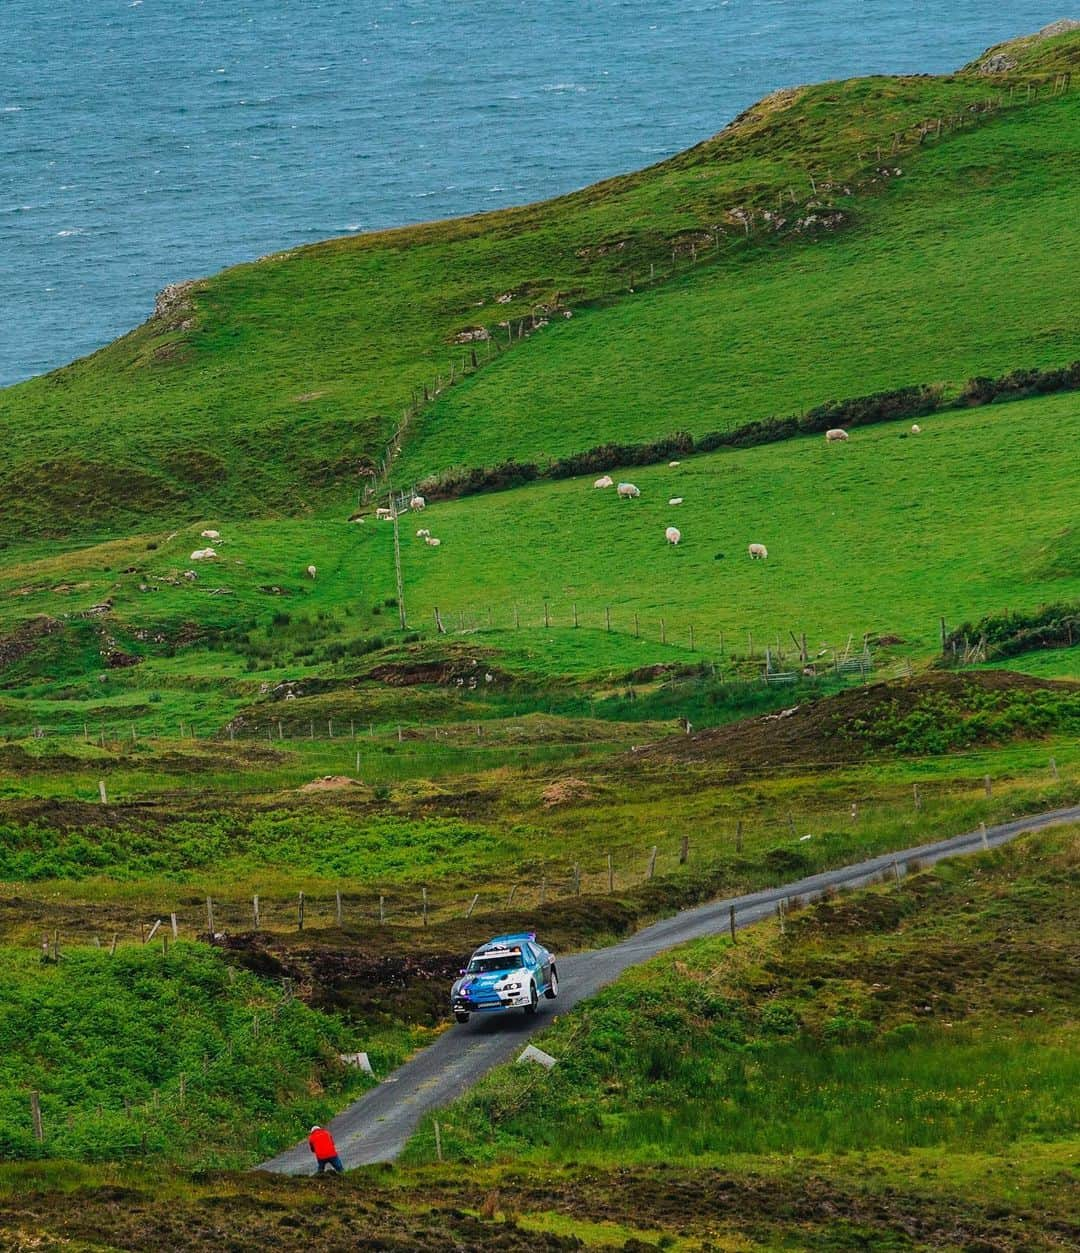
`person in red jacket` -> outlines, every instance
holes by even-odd
[[[315,1124],[311,1129],[308,1139],[308,1144],[318,1163],[316,1173],[321,1175],[328,1166],[337,1173],[343,1173],[344,1168],[333,1139],[329,1131]]]

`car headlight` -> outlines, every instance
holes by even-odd
[[[505,990],[512,992],[520,991],[521,985],[518,983],[510,983],[505,985]]]

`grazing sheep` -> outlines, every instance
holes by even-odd
[[[921,427],[917,424],[913,424],[911,428],[911,432],[915,434],[921,433]]]
[[[201,537],[206,539],[215,540],[220,539],[220,533],[216,530],[208,529],[201,532]]]
[[[669,461],[669,467],[674,468],[678,467],[681,463],[677,460]]]
[[[673,526],[668,526],[665,532],[665,536],[668,542],[673,545],[678,545],[681,540],[681,533],[679,529]]]
[[[759,543],[751,543],[748,547],[748,552],[751,559],[767,559],[768,553],[766,546]]]
[[[426,501],[424,497],[417,494],[410,499],[409,505],[410,509],[417,511],[423,511],[426,507]]]
[[[683,502],[683,498],[679,497],[669,498],[669,506],[675,506],[679,505]]]
[[[431,547],[436,547],[440,546],[441,542],[439,538],[428,535],[425,538],[425,544]]]
[[[375,513],[376,518],[380,520],[391,520],[394,516],[394,512],[392,508],[377,507]]]
[[[617,493],[620,498],[628,499],[640,497],[641,493],[639,488],[635,485],[631,483],[619,483],[617,489]]]
[[[194,561],[215,558],[217,555],[215,550],[211,547],[201,549],[197,549],[190,554],[190,560]]]
[[[834,428],[826,431],[825,436],[827,442],[846,442],[849,438],[848,432],[840,428]]]
[[[429,537],[431,533],[429,529],[425,528],[421,528],[417,530],[416,535],[419,538],[425,538]]]
[[[614,481],[610,475],[604,475],[596,480],[594,483],[594,488],[599,489],[607,488],[613,486]]]
[[[316,566],[312,564],[307,567],[306,572],[309,577],[313,580],[315,580],[317,574],[317,570]]]

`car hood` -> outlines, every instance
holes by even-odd
[[[529,978],[528,970],[520,968],[462,976],[454,985],[454,991],[475,993],[487,991],[500,991],[505,983],[520,982],[524,984]]]

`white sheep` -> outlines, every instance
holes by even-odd
[[[429,537],[431,533],[429,529],[425,528],[421,528],[417,530],[416,535],[419,538],[425,538]]]
[[[678,467],[681,463],[677,460],[669,461],[669,467],[674,468]]]
[[[681,533],[679,529],[673,526],[668,526],[665,532],[665,536],[668,542],[673,545],[678,545],[681,540]]]
[[[410,499],[409,505],[410,509],[417,511],[423,511],[426,507],[426,501],[424,497],[418,494]]]
[[[641,494],[640,489],[635,485],[631,483],[619,483],[617,489],[617,493],[619,497],[625,499],[638,498]]]
[[[748,552],[751,559],[767,559],[768,553],[766,546],[759,543],[751,543],[748,547]]]
[[[911,432],[915,434],[921,433],[921,427],[917,424],[913,424],[911,428]]]
[[[596,480],[594,483],[594,488],[599,489],[609,488],[615,483],[610,475],[604,475]]]
[[[394,510],[390,508],[377,507],[375,513],[376,518],[380,520],[391,520],[394,516]]]
[[[439,538],[428,535],[425,538],[425,544],[431,547],[436,547],[440,546],[441,542]]]
[[[201,532],[201,537],[206,539],[215,540],[220,539],[220,533],[216,530],[208,529]]]
[[[834,428],[826,431],[825,436],[827,442],[846,442],[849,438],[848,432],[840,428]]]
[[[216,551],[211,547],[201,549],[197,549],[190,554],[190,560],[195,561],[216,558]]]
[[[674,497],[669,499],[669,506],[675,506],[679,505],[684,502],[682,497]]]
[[[312,564],[307,567],[306,572],[309,577],[313,580],[315,580],[317,573],[317,569],[315,565]]]

